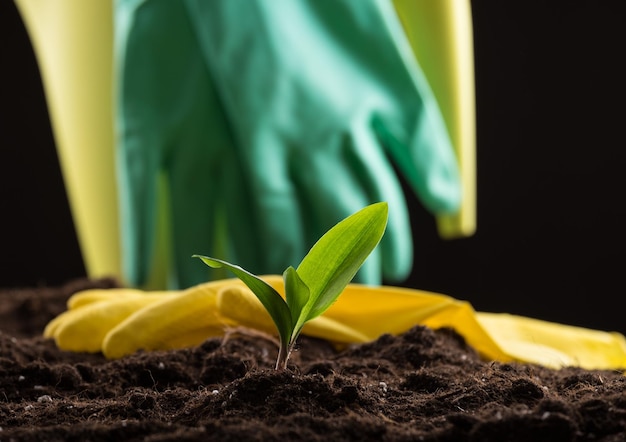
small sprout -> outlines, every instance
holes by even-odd
[[[320,315],[330,307],[353,278],[366,259],[381,240],[387,224],[388,206],[386,201],[370,205],[341,221],[320,238],[303,259],[297,269],[290,266],[284,271],[285,299],[272,287],[260,278],[238,266],[218,259],[194,254],[210,267],[218,268],[223,267],[229,270],[245,283],[257,297],[268,312],[277,328],[280,344],[276,370],[286,369],[288,359],[296,341],[305,323]]]

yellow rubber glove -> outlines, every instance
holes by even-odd
[[[44,330],[44,336],[55,340],[58,347],[64,350],[79,352],[102,352],[108,358],[114,359],[130,354],[140,349],[151,350],[181,348],[197,345],[209,337],[222,335],[229,328],[241,325],[268,333],[274,333],[276,329],[269,316],[253,293],[239,279],[226,279],[198,285],[183,291],[147,292],[131,289],[86,290],[73,295],[68,301],[68,310],[51,321]],[[310,335],[330,340],[338,343],[365,342],[371,338],[333,319],[320,317],[307,324],[304,329]],[[264,278],[282,292],[282,276],[269,276]]]
[[[55,318],[47,325],[44,331],[44,337],[54,337],[58,346],[65,350],[83,352],[98,352],[102,350],[102,343],[110,329],[129,316],[145,307],[161,300],[175,296],[170,294],[164,296],[163,292],[152,294],[144,293],[134,290],[119,290],[115,289],[108,293],[104,290],[91,290],[82,292],[69,300],[68,305],[68,310]]]
[[[217,293],[224,287],[241,284],[238,279],[212,281],[183,291],[160,291],[148,292],[132,289],[88,290],[74,294],[67,302],[68,310],[50,321],[44,330],[44,337],[53,338],[59,348],[69,351],[82,352],[102,352],[108,358],[118,358],[141,349],[150,350],[180,348],[198,344],[210,336],[221,335],[227,327],[234,325],[232,321],[220,316],[216,308]]]
[[[578,366],[589,369],[624,369],[626,365],[626,341],[621,333],[608,332],[549,322],[531,318],[508,314],[500,314],[477,312],[476,316],[479,323],[501,348],[505,348],[507,353],[515,360],[526,361],[553,367],[566,366]]]
[[[118,358],[131,353],[139,349],[148,350],[162,350],[187,347],[199,344],[209,337],[223,334],[227,327],[236,325],[231,321],[220,315],[216,307],[217,295],[224,284],[224,280],[200,285],[190,290],[183,291],[151,304],[137,311],[120,322],[108,332],[102,343],[102,352],[108,358]]]
[[[512,315],[476,312],[469,303],[436,293],[396,287],[372,287],[351,283],[334,304],[322,315],[305,324],[302,334],[325,339],[339,345],[372,341],[384,333],[401,334],[417,324],[434,328],[449,327],[455,329],[484,359],[505,362],[521,362],[534,363],[549,367],[577,366],[587,369],[626,369],[626,339],[621,334],[576,327]],[[222,335],[230,327],[243,326],[274,334],[275,328],[269,316],[253,293],[239,279],[227,279],[199,285],[180,292],[142,292],[122,289],[111,289],[108,296],[100,291],[89,291],[76,294],[68,303],[69,310],[51,321],[43,335],[54,339],[63,350],[102,352],[109,358],[118,358],[141,349],[148,350],[180,348],[199,344],[208,337]],[[282,276],[262,277],[280,293],[284,294]]]

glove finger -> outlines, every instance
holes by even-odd
[[[171,288],[187,287],[206,281],[210,270],[190,257],[195,253],[210,253],[212,249],[216,204],[219,194],[216,190],[221,175],[219,151],[230,147],[229,130],[216,99],[208,72],[186,9],[182,2],[153,1],[149,2],[127,2],[118,2],[116,9],[116,29],[118,65],[122,67],[119,77],[120,175],[120,198],[124,209],[122,221],[124,260],[129,283],[136,286],[143,286],[153,265],[156,238],[155,231],[157,179],[165,171],[167,196],[161,195],[159,204],[169,204],[167,224],[173,232],[172,250],[169,255],[173,269]]]
[[[327,340],[337,344],[363,343],[371,340],[368,336],[349,326],[326,316],[322,315],[315,318],[306,323],[302,329],[302,334],[309,336]]]
[[[352,148],[349,152],[350,168],[357,186],[363,188],[370,202],[387,201],[389,210],[388,221],[385,233],[378,248],[382,275],[387,281],[400,281],[406,279],[412,268],[413,258],[413,245],[411,227],[406,200],[403,190],[396,173],[374,135],[364,122],[363,126],[358,130],[354,130],[351,135]]]
[[[380,201],[387,201],[389,209],[387,228],[379,246],[375,249],[355,277],[353,281],[367,284],[378,285],[382,283],[382,279],[397,280],[406,278],[412,267],[412,238],[410,224],[403,192],[394,171],[380,148],[373,139],[373,135],[364,123],[347,136],[343,137],[342,145],[337,147],[344,152],[341,161],[311,148],[293,167],[293,181],[299,195],[298,201],[302,202],[301,210],[308,247],[312,246],[326,231],[343,219],[370,204]]]
[[[54,318],[48,322],[44,329],[43,333],[43,337],[48,338],[52,338],[54,339],[60,327],[67,323],[77,321],[81,319],[82,312],[81,312],[76,309],[74,310],[68,310],[58,315]]]
[[[185,79],[186,87],[179,87],[179,93],[188,94],[186,115],[176,142],[176,149],[167,165],[170,176],[170,186],[173,239],[173,255],[178,287],[187,288],[215,278],[217,273],[197,260],[189,259],[194,254],[204,254],[230,259],[227,235],[238,237],[246,230],[241,229],[230,232],[231,222],[237,219],[251,220],[248,201],[238,195],[246,195],[241,170],[238,166],[230,125],[196,43],[195,41],[197,63],[193,76],[187,68]],[[225,215],[225,209],[236,203],[233,214],[221,224],[217,221]],[[250,249],[248,241],[246,247]]]
[[[237,323],[244,326],[257,329],[272,334],[277,334],[276,327],[270,315],[253,292],[240,280],[236,280],[236,283],[226,285],[218,291],[217,300],[217,307],[221,315],[231,319]],[[279,275],[261,275],[259,277],[271,286],[285,299],[284,281],[283,277]]]
[[[447,135],[442,128],[436,129],[442,124],[432,110],[429,114],[420,116],[413,129],[407,134],[392,133],[389,129],[390,124],[386,122],[377,122],[374,126],[378,135],[385,145],[398,168],[427,210],[436,215],[455,213],[459,208],[461,200],[461,186],[459,169]]]
[[[99,352],[102,347],[102,343],[107,333],[118,324],[138,310],[164,299],[162,295],[146,295],[98,302],[64,312],[49,323],[44,330],[44,336],[53,338],[59,348],[66,351],[83,352]]]
[[[309,249],[305,246],[305,236],[303,230],[303,219],[298,198],[286,169],[286,160],[281,152],[270,152],[266,150],[265,157],[266,163],[250,155],[249,163],[245,168],[247,176],[251,178],[249,209],[244,213],[251,218],[242,217],[238,208],[230,206],[231,211],[228,215],[231,243],[238,261],[234,262],[255,274],[274,274],[281,273],[290,265],[297,265]],[[252,162],[257,163],[253,167]]]
[[[216,297],[217,291],[221,286],[233,283],[229,279],[200,285],[192,287],[174,296],[169,297],[135,312],[117,325],[108,332],[102,344],[103,354],[108,358],[113,359],[122,357],[141,349],[148,351],[187,347],[199,344],[208,337],[221,334],[230,321],[219,314],[216,304]]]
[[[217,307],[221,315],[231,319],[235,322],[246,327],[253,328],[271,334],[276,335],[277,331],[276,327],[269,314],[258,299],[251,290],[244,286],[232,286],[219,291],[217,298]]]
[[[148,14],[139,14],[136,9],[138,2],[121,1],[116,3],[115,19],[116,31],[115,61],[120,70],[116,72],[117,90],[117,124],[119,131],[117,146],[117,165],[118,173],[122,262],[125,281],[132,286],[142,286],[148,279],[154,246],[156,223],[157,180],[165,138],[162,133],[168,126],[159,121],[159,106],[152,102],[158,95],[157,77],[145,72],[148,63],[156,63],[147,56],[155,52],[146,51],[143,43],[147,38],[146,33],[150,30],[150,26],[136,27],[137,17],[145,18]]]
[[[255,274],[282,272],[286,266],[282,268],[281,263],[271,263],[264,258],[267,245],[267,235],[257,221],[266,216],[258,206],[257,202],[259,197],[252,189],[252,179],[249,171],[244,166],[240,151],[234,149],[222,158],[225,170],[223,176],[223,187],[220,191],[223,197],[224,207],[222,222],[216,226],[216,235],[222,242],[222,246],[217,249],[226,260],[239,265]]]
[[[421,68],[415,59],[412,49],[391,2],[379,2],[381,22],[377,40],[377,44],[385,47],[386,63],[379,63],[378,67],[383,83],[389,86],[388,91],[394,102],[401,105],[399,110],[397,105],[382,107],[373,120],[372,124],[400,171],[426,208],[434,214],[454,213],[459,209],[461,200],[461,185],[459,168],[450,137],[439,105]]]
[[[270,97],[275,95],[280,79],[275,76],[276,59],[271,39],[267,34],[274,32],[266,26],[264,10],[269,7],[262,2],[206,2],[188,1],[189,15],[216,88],[236,140],[233,163],[237,169],[228,170],[228,189],[218,189],[228,195],[226,203],[230,250],[225,258],[256,274],[281,273],[287,266],[296,264],[305,254],[301,230],[301,222],[286,164],[284,145],[274,138],[268,122],[276,115],[278,103]],[[246,9],[246,20],[241,21],[241,7]],[[233,194],[240,191],[242,196]],[[281,220],[277,226],[275,219]]]
[[[120,298],[129,298],[139,296],[145,296],[148,292],[151,295],[169,295],[173,293],[172,291],[156,291],[146,292],[138,289],[121,288],[119,289],[91,289],[78,292],[68,298],[67,305],[68,309],[70,310],[74,309],[98,302],[104,301],[108,301]]]
[[[127,299],[144,296],[145,292],[133,289],[91,289],[76,293],[68,298],[67,305],[68,311],[64,312],[53,319],[46,325],[43,333],[44,337],[53,337],[57,330],[64,322],[71,321],[76,317],[76,314],[70,314],[69,311],[74,310],[100,302],[105,302],[113,300]],[[152,292],[152,294],[163,294],[169,292]]]
[[[361,185],[355,178],[350,169],[351,165],[338,163],[335,158],[325,156],[322,152],[318,154],[304,155],[302,159],[292,166],[294,170],[293,181],[299,195],[297,199],[304,230],[302,234],[306,240],[306,250],[301,258],[296,262],[300,262],[306,253],[328,230],[341,221],[374,201],[370,201]],[[379,245],[370,255],[353,280],[370,284],[381,284],[381,274],[380,261],[374,258],[377,254]],[[278,227],[281,223],[280,218],[276,217],[274,221]]]

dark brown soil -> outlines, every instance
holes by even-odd
[[[53,343],[40,337],[45,324],[65,308],[65,301],[72,292],[94,286],[115,287],[115,280],[77,280],[60,287],[0,291],[0,441],[283,441],[298,440],[321,441],[622,441],[626,440],[626,376],[616,372],[583,370],[574,368],[557,371],[535,366],[483,361],[451,330],[432,331],[418,326],[399,337],[383,336],[375,342],[350,348],[338,353],[325,342],[302,337],[287,372],[274,372],[276,349],[274,342],[243,333],[225,339],[209,339],[199,347],[169,352],[142,353],[116,361],[106,361],[101,355],[69,354],[58,350]]]

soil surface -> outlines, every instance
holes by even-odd
[[[273,371],[277,350],[274,342],[245,333],[229,335],[228,339],[209,339],[198,347],[168,352],[141,353],[110,362],[98,354],[76,354],[59,351],[52,341],[40,337],[46,323],[65,309],[65,302],[70,294],[86,288],[119,286],[115,280],[74,280],[61,287],[0,290],[0,441],[358,441],[622,441],[626,440],[626,377],[620,373],[569,368],[556,371],[536,366],[483,361],[451,330],[435,331],[418,326],[398,337],[384,335],[376,341],[337,352],[325,342],[302,337],[286,372]]]

